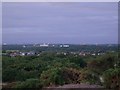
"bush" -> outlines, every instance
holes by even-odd
[[[14,88],[41,88],[40,81],[37,79],[27,79],[26,81],[22,82],[17,82],[15,86],[12,87]]]
[[[116,59],[118,59],[115,55],[111,54],[106,54],[100,57],[98,57],[91,61],[89,61],[87,65],[88,69],[100,74],[103,74],[101,73],[109,69],[110,68],[114,68],[115,62],[116,64]]]
[[[82,58],[78,57],[69,57],[68,60],[69,58],[70,62],[74,63],[80,67],[83,68],[87,66],[87,64]]]
[[[46,71],[43,71],[40,78],[41,84],[44,86],[59,85],[67,84],[74,83],[79,83],[80,82],[79,79],[80,75],[80,71],[72,68],[53,68]]]
[[[56,85],[62,85],[63,83],[63,77],[61,75],[61,68],[52,68],[54,69],[50,69],[46,71],[43,71],[40,78],[41,82],[41,83],[43,86]]]
[[[15,81],[15,77],[17,74],[17,70],[12,68],[7,69],[9,68],[5,69],[3,69],[2,72],[3,76],[2,74],[2,81],[5,82],[10,82]]]
[[[85,83],[94,84],[102,84],[100,82],[99,75],[96,73],[92,71],[87,69],[83,69],[81,72],[81,74],[80,78],[81,82]]]
[[[15,75],[17,76],[14,76],[16,81],[25,81],[27,79],[34,78],[38,78],[38,71],[34,70],[35,71],[30,71],[20,70],[22,71],[17,71],[19,72]]]
[[[116,68],[114,69],[110,69],[106,70],[103,74],[104,84],[106,88],[118,88],[119,87],[120,89],[120,68]]]

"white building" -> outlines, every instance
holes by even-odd
[[[23,49],[24,48],[27,46],[23,45]]]
[[[69,45],[63,45],[63,47],[69,47]]]
[[[48,47],[50,45],[48,44],[43,43],[45,44],[40,44],[40,47]]]
[[[69,47],[69,45],[60,45],[60,47]]]
[[[21,56],[25,56],[25,55],[24,51],[22,54],[21,52]]]

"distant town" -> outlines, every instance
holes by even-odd
[[[114,52],[118,50],[118,48],[116,44],[105,44],[101,45],[103,44],[99,45],[101,44],[91,45],[82,45],[66,44],[54,44],[44,43],[42,44],[29,44],[23,45],[25,44],[19,45],[11,45],[3,44],[3,48],[2,46],[3,50],[2,55],[5,56],[15,57],[18,56],[40,56],[42,53],[47,52],[53,52],[57,54],[57,55],[61,54],[66,55],[71,54],[69,55],[82,56],[96,56],[103,55],[108,52]]]

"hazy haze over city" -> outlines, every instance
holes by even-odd
[[[116,43],[117,45],[118,39],[118,7],[117,2],[115,3],[99,3],[101,2],[95,3],[94,2],[88,3],[78,2],[74,3],[70,3],[66,2],[62,3],[46,3],[48,2],[41,3],[43,2],[35,3],[28,3],[22,2],[24,3],[3,3],[2,10],[2,22],[3,28],[2,26],[3,43],[13,44],[30,43],[61,43],[76,44],[80,44],[84,43],[89,44],[97,44],[95,43],[102,44]]]

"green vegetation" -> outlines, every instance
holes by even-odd
[[[115,88],[113,89],[118,88],[120,87],[120,68],[116,68],[114,69],[110,69],[106,70],[103,74],[104,80],[104,84],[106,88]]]
[[[72,55],[68,54],[69,55],[58,54],[50,52],[45,52],[47,53],[43,53],[39,56],[25,56],[23,57],[19,56],[15,57],[3,56],[2,63],[2,73],[3,71],[2,79],[4,83],[11,83],[16,82],[13,84],[8,85],[8,87],[15,88],[40,88],[50,86],[57,86],[67,84],[74,84],[83,83],[96,84],[103,85],[107,88],[115,88],[120,87],[119,84],[120,86],[120,72],[119,61],[118,57],[117,52],[111,53],[106,53],[105,55],[99,56],[92,56],[84,57]],[[115,79],[117,85],[115,85],[114,81],[111,80]],[[100,77],[104,78],[103,79],[103,81],[101,81]]]
[[[16,85],[11,88],[22,88],[20,89],[25,88],[40,88],[41,86],[40,85],[40,81],[37,79],[28,79],[22,82],[20,82],[20,81],[15,84]]]

